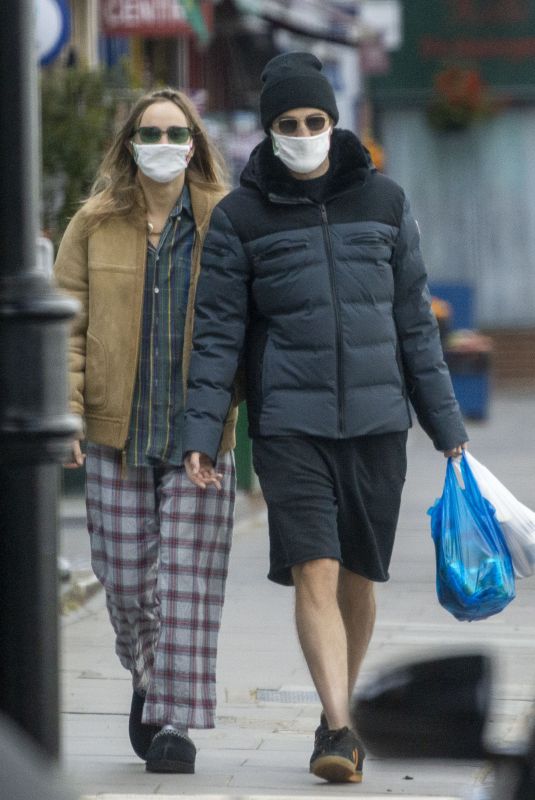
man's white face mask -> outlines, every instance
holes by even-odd
[[[159,183],[166,183],[172,181],[186,169],[189,161],[192,148],[191,142],[185,145],[167,144],[153,144],[145,145],[132,142],[134,159],[138,167],[145,176]]]
[[[312,172],[318,168],[326,159],[329,151],[332,128],[328,127],[325,131],[315,136],[287,136],[276,133],[271,129],[271,134],[274,154],[281,160],[290,171],[301,174]]]

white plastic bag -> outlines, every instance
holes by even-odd
[[[466,458],[483,496],[495,507],[496,517],[502,529],[511,557],[516,576],[520,578],[530,576],[535,573],[535,513],[516,499],[512,493],[484,466],[475,459],[469,452],[465,451]],[[460,466],[454,458],[454,465],[457,475],[460,476]]]

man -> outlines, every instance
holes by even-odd
[[[206,241],[196,304],[196,321],[183,442],[188,474],[197,486],[219,485],[215,463],[237,368],[244,363],[254,463],[268,507],[270,542],[270,580],[295,587],[297,631],[323,710],[309,767],[314,774],[331,782],[361,781],[364,751],[349,723],[348,704],[373,628],[375,612],[373,582],[387,580],[406,467],[405,449],[411,402],[436,448],[448,455],[460,452],[467,438],[442,354],[436,321],[431,312],[417,229],[401,187],[374,169],[367,152],[352,132],[335,130],[338,114],[334,94],[317,58],[304,52],[279,55],[264,68],[260,112],[267,138],[253,151],[238,188],[216,206]]]

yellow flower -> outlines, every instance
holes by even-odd
[[[450,319],[452,315],[452,311],[451,306],[448,302],[436,297],[432,297],[431,303],[431,307],[434,314],[437,320],[446,320]]]
[[[369,132],[366,132],[361,139],[362,143],[368,150],[371,156],[374,166],[380,171],[384,170],[385,160],[384,148],[377,142]]]

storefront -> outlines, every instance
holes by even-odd
[[[392,53],[389,73],[369,81],[386,155],[388,173],[405,187],[420,225],[424,253],[432,281],[465,282],[474,288],[474,325],[488,329],[508,329],[535,328],[535,224],[535,151],[532,144],[535,125],[535,83],[532,72],[535,53],[535,4],[526,0],[412,0],[403,4],[403,48]]]
[[[100,0],[100,20],[101,48],[105,62],[110,65],[125,55],[125,50],[130,57],[133,73],[140,85],[168,84],[194,89],[204,86],[205,73],[203,49],[209,40],[213,30],[213,3],[208,0],[129,0]]]

